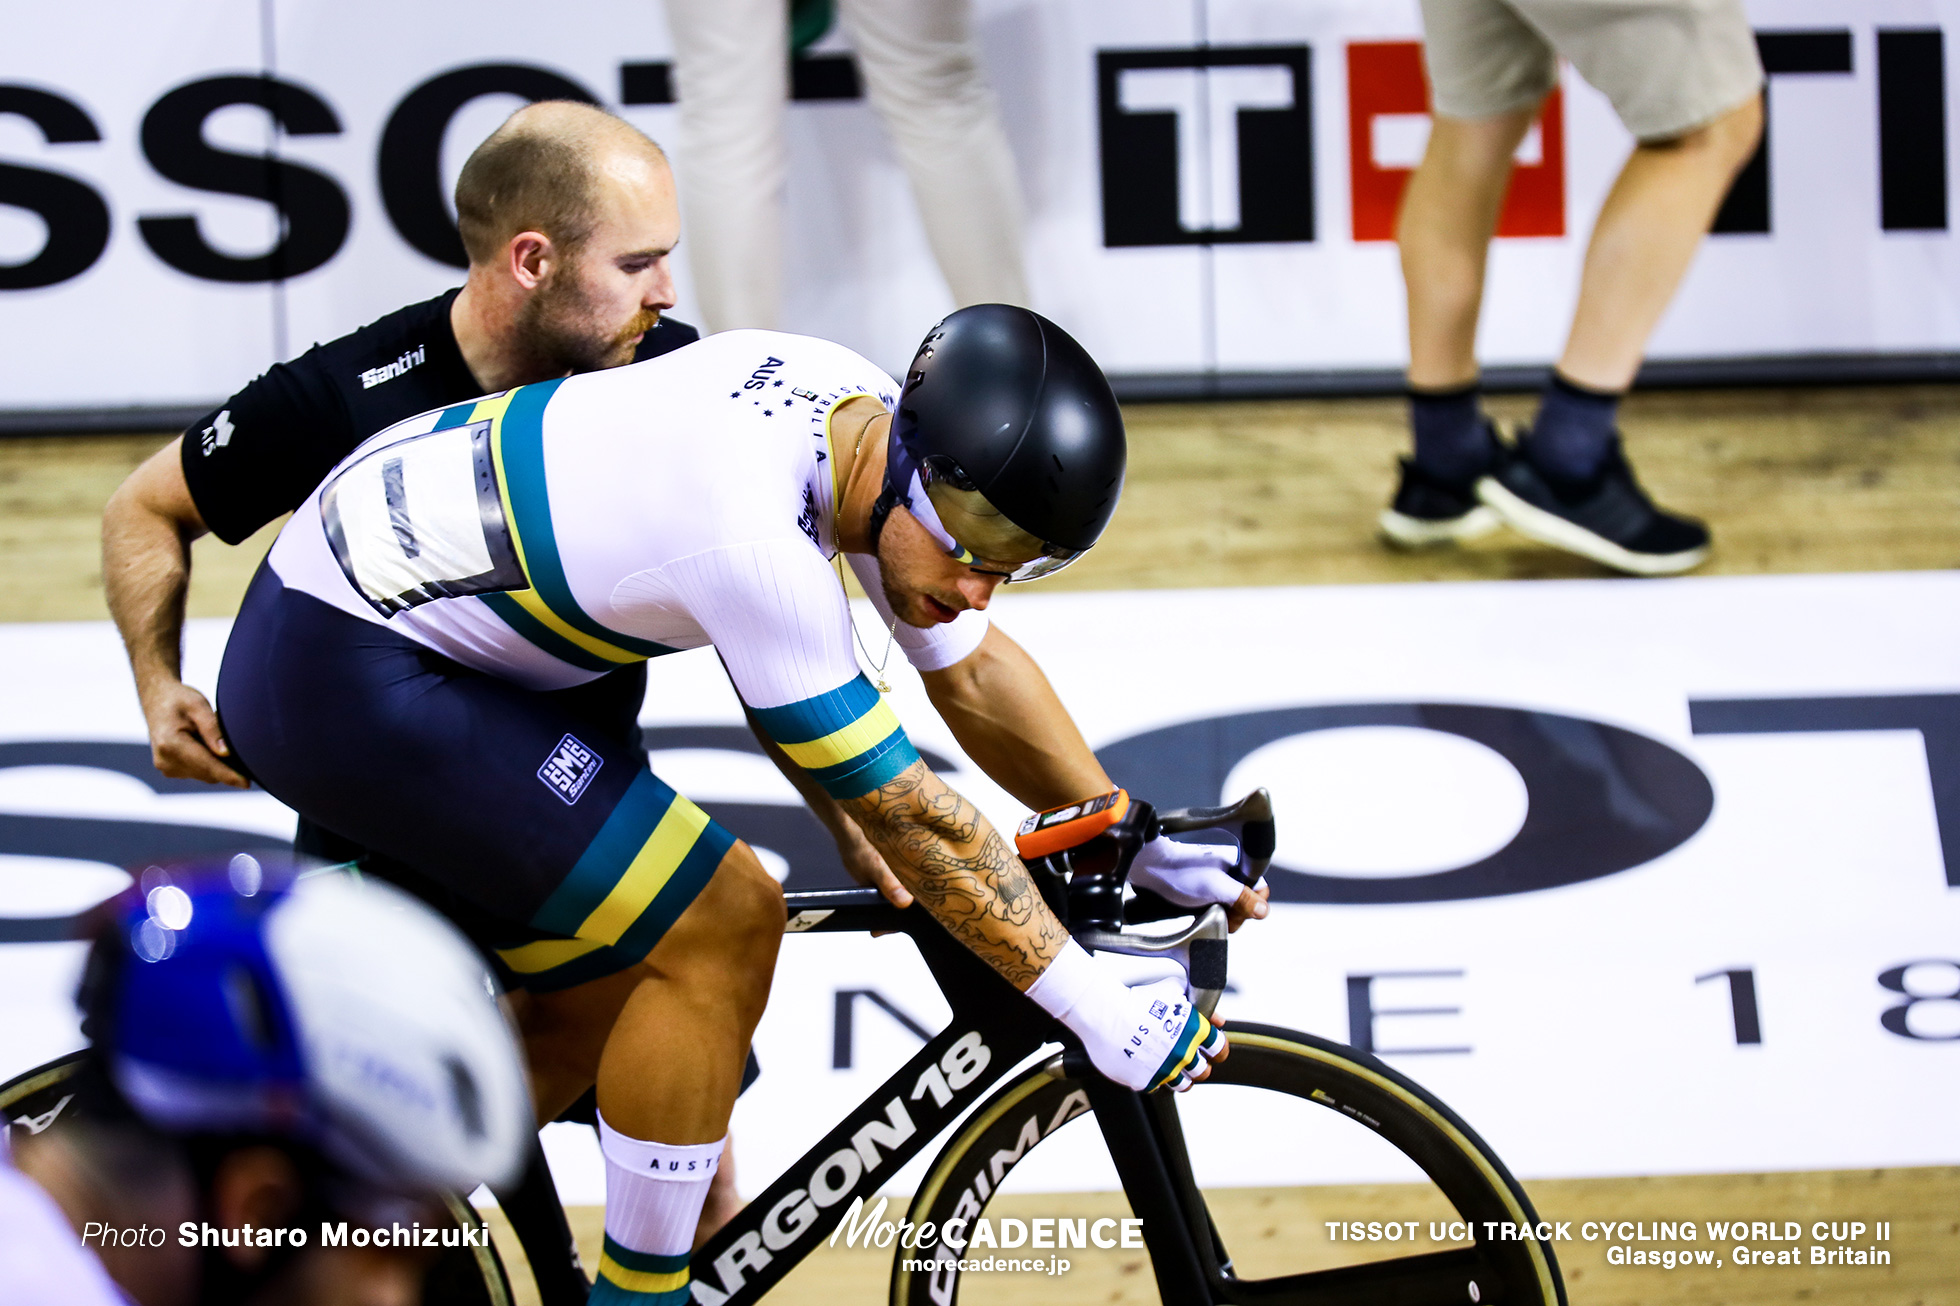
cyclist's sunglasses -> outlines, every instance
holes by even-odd
[[[887,470],[904,477],[900,501],[950,556],[977,569],[1002,574],[1006,583],[1024,582],[1048,576],[1072,563],[1086,552],[1042,541],[1025,531],[992,505],[950,457],[935,454],[917,461],[895,434],[890,441]],[[995,568],[987,564],[1014,556],[1028,560]]]

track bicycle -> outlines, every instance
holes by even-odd
[[[1525,1191],[1473,1129],[1433,1095],[1371,1055],[1304,1032],[1250,1023],[1227,1023],[1231,1054],[1188,1094],[1131,1092],[1094,1072],[1078,1042],[920,910],[897,910],[873,888],[787,893],[788,933],[898,932],[910,936],[953,1013],[947,1025],[693,1255],[693,1299],[702,1306],[749,1306],[830,1236],[858,1197],[871,1206],[891,1174],[943,1137],[905,1218],[917,1226],[984,1217],[1010,1173],[1071,1122],[1092,1117],[1141,1231],[1160,1298],[1170,1304],[1455,1306],[1465,1302],[1566,1306],[1565,1288],[1549,1244],[1481,1236],[1488,1222],[1535,1227],[1539,1219]],[[1240,1271],[1188,1146],[1185,1112],[1226,1086],[1331,1110],[1397,1151],[1425,1175],[1474,1234],[1468,1246],[1259,1278]],[[1238,842],[1248,883],[1264,872],[1275,847],[1270,802],[1262,789],[1233,806],[1158,812],[1133,800],[1120,821],[1081,844],[1027,860],[1037,887],[1078,942],[1087,949],[1170,961],[1185,971],[1198,1009],[1211,1013],[1226,987],[1227,917],[1216,905],[1196,913],[1126,886],[1131,859],[1156,834],[1220,832]],[[962,1288],[961,1251],[942,1239],[937,1246],[893,1249],[891,1306],[952,1306]],[[560,1208],[545,1216],[534,1207],[508,1210],[548,1306],[561,1306],[569,1238]],[[428,1306],[500,1305],[510,1299],[502,1265],[493,1252],[468,1260],[451,1253],[423,1296]],[[0,1086],[0,1113],[10,1120],[50,1100],[46,1084],[28,1098]],[[465,1202],[451,1201],[456,1219],[474,1219]]]

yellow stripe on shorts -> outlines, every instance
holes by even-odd
[[[677,795],[635,857],[599,905],[582,922],[576,932],[580,938],[608,944],[616,944],[653,901],[689,853],[702,831],[708,827],[711,818],[685,796]]]
[[[498,957],[513,971],[520,974],[535,974],[568,963],[605,945],[595,940],[581,939],[542,939],[510,949],[497,949]]]

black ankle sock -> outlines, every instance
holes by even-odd
[[[1479,403],[1479,388],[1475,384],[1452,391],[1410,391],[1411,424],[1414,432],[1414,462],[1426,472],[1441,479],[1457,481],[1474,479],[1489,466],[1489,448]]]
[[[1529,449],[1531,463],[1553,476],[1572,481],[1585,481],[1594,476],[1613,443],[1621,395],[1596,391],[1577,386],[1555,371],[1543,396],[1531,433]]]

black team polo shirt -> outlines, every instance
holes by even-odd
[[[193,500],[210,530],[227,544],[238,544],[270,521],[297,508],[334,467],[367,438],[401,420],[478,397],[483,391],[465,364],[450,323],[450,308],[460,288],[396,311],[329,343],[317,345],[289,363],[278,363],[183,432],[182,469]],[[634,355],[637,363],[698,340],[696,328],[664,317],[643,338]]]

